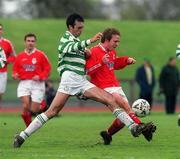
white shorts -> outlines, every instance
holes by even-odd
[[[0,93],[4,93],[6,91],[7,79],[7,72],[0,72]]]
[[[74,72],[70,71],[66,71],[62,73],[61,81],[59,85],[58,92],[61,92],[66,94],[73,95],[84,94],[85,91],[93,87],[95,87],[95,85],[91,83],[87,80],[85,75],[79,75]]]
[[[125,94],[122,89],[122,87],[110,87],[103,89],[111,94],[114,93],[119,93],[117,94],[121,95],[127,102],[128,100]]]
[[[21,80],[19,83],[17,90],[17,96],[19,97],[26,96],[30,96],[32,101],[34,102],[41,103],[44,98],[45,92],[45,82],[43,81],[26,80],[25,80]]]

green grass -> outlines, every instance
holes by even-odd
[[[138,138],[133,138],[130,134],[127,128],[124,129],[113,137],[112,145],[108,146],[105,146],[101,144],[95,144],[102,139],[98,135],[100,131],[105,129],[111,122],[113,118],[110,113],[65,113],[60,117],[53,119],[46,124],[43,128],[33,135],[25,142],[21,149],[13,149],[12,146],[13,137],[15,133],[20,131],[20,130],[24,129],[24,125],[21,120],[19,115],[11,114],[0,114],[0,158],[5,159],[26,159],[24,158],[33,159],[57,159],[61,158],[66,159],[132,159],[175,159],[179,158],[179,151],[180,147],[179,143],[180,139],[180,127],[177,126],[177,114],[168,116],[163,113],[154,113],[154,111],[151,115],[143,119],[145,121],[154,121],[158,127],[157,131],[154,136],[153,141],[149,143],[141,136]]]
[[[86,39],[92,37],[96,33],[103,30],[108,27],[114,27],[119,29],[122,35],[120,46],[117,50],[119,55],[128,55],[133,57],[138,60],[136,64],[125,69],[121,72],[122,71],[117,72],[118,78],[127,78],[134,79],[134,72],[138,66],[142,64],[144,57],[146,57],[150,59],[155,68],[156,78],[158,78],[162,66],[166,63],[169,56],[175,56],[175,52],[177,44],[180,43],[179,37],[180,31],[180,22],[169,22],[147,21],[118,21],[96,20],[86,20],[85,23],[84,33],[82,34],[81,39]],[[34,32],[37,36],[38,39],[37,44],[38,48],[45,51],[51,62],[53,67],[52,75],[50,76],[54,79],[58,79],[58,75],[56,70],[58,57],[57,49],[58,45],[59,38],[64,32],[66,30],[65,21],[64,19],[60,19],[56,20],[55,19],[27,20],[18,20],[0,19],[0,22],[4,24],[4,36],[10,39],[14,44],[17,52],[24,50],[23,42],[23,38],[26,33],[30,32]]]

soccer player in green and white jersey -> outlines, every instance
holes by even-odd
[[[151,125],[151,123],[143,124],[138,125],[129,117],[127,113],[120,109],[112,95],[105,91],[97,87],[86,79],[85,72],[85,55],[86,51],[85,48],[89,45],[95,42],[101,38],[102,33],[98,33],[93,37],[87,40],[80,41],[78,38],[81,34],[84,26],[84,21],[83,17],[78,14],[74,13],[67,17],[66,23],[68,30],[60,40],[60,44],[58,48],[59,52],[59,62],[58,69],[61,79],[57,93],[52,103],[47,111],[37,116],[27,128],[19,134],[15,136],[14,143],[14,147],[17,148],[21,146],[24,142],[27,137],[28,137],[37,130],[50,119],[57,115],[64,106],[69,97],[73,95],[82,94],[87,97],[91,98],[104,104],[108,106],[108,107],[118,119],[124,123],[130,130],[131,134],[135,137],[137,137],[145,130]]]

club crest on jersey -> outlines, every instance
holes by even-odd
[[[32,64],[36,64],[37,62],[36,58],[33,58],[32,60]]]
[[[109,69],[109,70],[113,70],[114,68],[114,62],[109,62],[106,64]]]

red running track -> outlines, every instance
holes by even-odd
[[[110,110],[106,107],[102,107],[104,106],[98,107],[91,106],[79,107],[65,106],[62,110],[62,112],[107,112]],[[0,107],[0,113],[17,113],[21,112],[22,108],[21,110],[21,107],[9,107],[8,105],[8,108],[2,107]],[[164,111],[164,107],[159,105],[160,106],[154,106],[152,110],[153,111],[161,112]],[[176,109],[176,111],[180,111],[180,106],[177,106]]]

